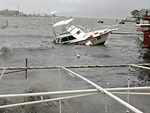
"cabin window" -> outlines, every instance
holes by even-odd
[[[93,34],[95,34],[95,35],[99,33],[97,32]]]
[[[61,39],[61,42],[64,42],[70,40],[76,39],[76,38],[72,36],[67,36],[69,37],[65,37]]]
[[[82,31],[78,31],[75,33],[79,35],[81,32]]]
[[[71,36],[69,36],[68,39],[70,40],[77,39],[75,37]]]
[[[61,43],[62,42],[68,41],[68,39],[69,38],[65,37],[61,39]]]

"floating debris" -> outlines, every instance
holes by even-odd
[[[98,21],[98,23],[105,23],[102,21]]]
[[[77,58],[80,58],[80,55],[78,53]]]
[[[123,20],[122,19],[120,23],[119,21],[119,24],[125,24],[125,21]]]

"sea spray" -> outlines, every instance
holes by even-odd
[[[46,103],[41,103],[28,105],[21,107],[24,109],[25,113],[44,113],[57,112],[58,102],[48,102]],[[26,93],[32,93],[43,92],[47,92],[46,88],[42,85],[40,84],[34,84],[34,85],[24,91]],[[42,98],[39,96],[32,96],[28,97],[24,97],[24,102],[38,101]],[[43,96],[43,99],[50,99],[53,97],[47,96]]]
[[[12,49],[11,47],[7,46],[3,46],[0,50],[0,57],[5,60],[6,60],[11,57]]]
[[[19,106],[18,107],[4,108],[0,109],[0,113],[23,113],[23,109]],[[5,105],[14,104],[14,102],[13,104],[9,98],[0,98],[0,106]]]

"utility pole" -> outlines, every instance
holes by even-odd
[[[150,0],[149,1],[149,5],[148,9],[150,9]]]
[[[19,5],[17,6],[18,10],[18,16],[20,16],[19,7]]]
[[[33,7],[34,15],[35,17],[35,7]]]
[[[19,11],[19,5],[17,7],[18,9],[18,13]]]

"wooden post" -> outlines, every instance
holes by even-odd
[[[6,20],[6,27],[8,27],[8,20]]]
[[[26,68],[28,65],[28,59],[26,57]],[[26,71],[25,79],[27,79],[27,68]]]
[[[130,88],[130,84],[131,74],[130,76],[131,70],[131,65],[129,65],[128,76],[128,88]],[[130,96],[128,94],[127,96],[127,101],[128,105],[130,101]],[[129,113],[129,109],[127,107],[126,113]],[[129,89],[128,92],[129,93],[130,93]]]

